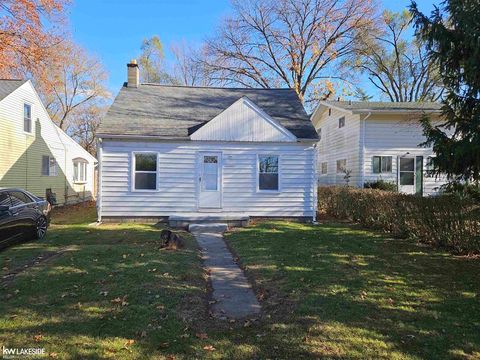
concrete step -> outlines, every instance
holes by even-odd
[[[190,232],[213,233],[222,233],[228,230],[228,225],[225,223],[215,223],[203,224],[199,224],[193,223],[195,224],[189,224],[188,227],[188,231]]]
[[[197,224],[214,225],[219,223],[226,224],[230,227],[241,227],[249,225],[249,216],[244,215],[232,214],[217,214],[195,213],[190,214],[185,214],[173,215],[169,216],[169,226],[175,228],[184,229],[188,229],[190,224]]]

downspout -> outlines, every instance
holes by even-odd
[[[312,221],[315,225],[316,221],[316,217],[318,208],[318,174],[317,170],[318,154],[317,147],[317,143],[313,145],[313,163],[314,161],[313,168],[314,172],[313,173],[313,180],[312,178],[313,186],[313,214]]]
[[[101,198],[102,192],[102,157],[103,153],[102,146],[102,140],[100,137],[97,142],[98,168],[98,172],[97,177],[98,175],[97,196],[97,211],[98,217],[97,222],[101,224],[102,218],[102,196]]]
[[[370,117],[372,113],[370,112],[363,118],[362,122],[361,139],[360,164],[360,168],[361,182],[360,184],[362,189],[364,187],[365,181],[365,166],[364,162],[365,158],[365,144],[366,124],[366,120]]]

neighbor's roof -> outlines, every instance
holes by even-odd
[[[0,79],[0,101],[1,101],[10,94],[23,84],[29,80],[23,80],[15,79],[9,80],[11,79]]]
[[[400,112],[436,112],[441,110],[441,104],[433,102],[379,102],[357,101],[321,101],[320,106],[324,105],[328,107],[339,108],[350,111],[354,113],[373,112],[387,112],[391,113]]]
[[[171,86],[152,84],[142,84],[137,88],[123,86],[103,120],[98,131],[99,136],[112,135],[155,136],[159,138],[170,139],[188,139],[191,134],[230,106],[242,97],[246,97],[254,103],[266,113],[300,139],[317,139],[318,135],[295,91],[291,89],[261,89],[227,88]]]

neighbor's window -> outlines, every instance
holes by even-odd
[[[134,153],[134,190],[157,190],[157,153]]]
[[[57,164],[55,158],[50,156],[42,156],[42,170],[41,174],[44,176],[57,176]]]
[[[339,128],[341,128],[345,126],[345,118],[344,116],[340,118],[339,119]]]
[[[339,159],[341,160],[337,160],[336,165],[337,165],[336,172],[339,173],[344,173],[346,170],[347,160],[345,159]]]
[[[328,113],[329,116],[331,116],[332,110],[331,112],[331,108],[329,108]]]
[[[328,162],[322,162],[321,165],[321,174],[327,174],[328,172]]]
[[[32,132],[31,110],[31,105],[25,103],[24,106],[24,131],[30,133]]]
[[[74,177],[74,182],[82,183],[87,181],[87,169],[88,163],[86,160],[82,159],[76,159],[73,161]]]
[[[322,136],[322,129],[320,128],[319,127],[318,132],[319,140],[321,140]]]
[[[259,165],[259,176],[258,180],[259,186],[259,190],[279,190],[279,157],[276,155],[259,155],[258,159]]]
[[[390,156],[373,156],[372,163],[373,161],[372,167],[373,173],[388,173],[392,172],[392,157]]]

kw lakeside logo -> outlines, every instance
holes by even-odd
[[[2,358],[5,359],[11,359],[25,357],[38,357],[45,356],[46,354],[45,348],[10,348],[3,346],[2,347]]]

